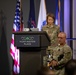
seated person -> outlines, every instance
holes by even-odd
[[[50,45],[46,51],[46,55],[47,53],[46,58],[43,58],[43,64],[44,66],[48,66],[52,68],[53,69],[55,69],[56,75],[64,75],[64,66],[71,58],[72,60],[72,50],[66,43],[66,34],[64,32],[60,32],[58,35],[58,45],[55,47],[51,46]]]

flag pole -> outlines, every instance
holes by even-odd
[[[20,0],[20,31],[24,30],[23,29],[22,20],[22,0]]]
[[[21,10],[22,12],[21,5],[22,1],[20,0],[20,32],[21,30]]]

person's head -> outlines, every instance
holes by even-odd
[[[66,42],[66,33],[62,32],[61,31],[58,35],[58,42],[60,45],[64,45]]]
[[[73,60],[68,61],[65,66],[65,75],[76,75],[76,60],[72,59]]]
[[[50,13],[49,14],[48,13],[46,18],[47,24],[49,24],[50,25],[54,23],[55,19],[55,18],[54,14]]]
[[[51,69],[48,67],[41,67],[41,69],[37,71],[37,75],[55,75],[55,71]]]

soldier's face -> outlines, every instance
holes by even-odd
[[[54,20],[52,17],[48,17],[47,21],[49,25],[53,24]]]
[[[62,45],[65,44],[66,37],[62,34],[59,34],[58,37],[58,43]]]

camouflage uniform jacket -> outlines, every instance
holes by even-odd
[[[42,31],[46,31],[49,37],[50,37],[51,45],[56,44],[57,40],[57,36],[60,31],[59,26],[55,25],[51,26],[52,25],[46,25],[42,27]]]
[[[72,57],[72,51],[70,47],[66,44],[63,46],[59,46],[53,47],[49,46],[46,52],[47,56],[48,54],[48,49],[50,52],[50,58],[47,60],[51,61],[54,60],[58,61],[58,65],[67,63]]]
[[[70,47],[66,44],[63,46],[55,46],[57,47],[52,46],[48,46],[47,50],[46,51],[46,56],[43,57],[43,66],[47,66],[47,61],[51,61],[50,62],[53,60],[59,61],[58,62],[58,64],[57,69],[59,65],[66,64],[72,57],[72,51]],[[52,69],[56,69],[55,70],[56,75],[64,75],[64,71],[65,73],[64,68],[65,67],[62,68],[57,70],[56,67]],[[50,54],[50,57],[48,59],[48,55]]]

